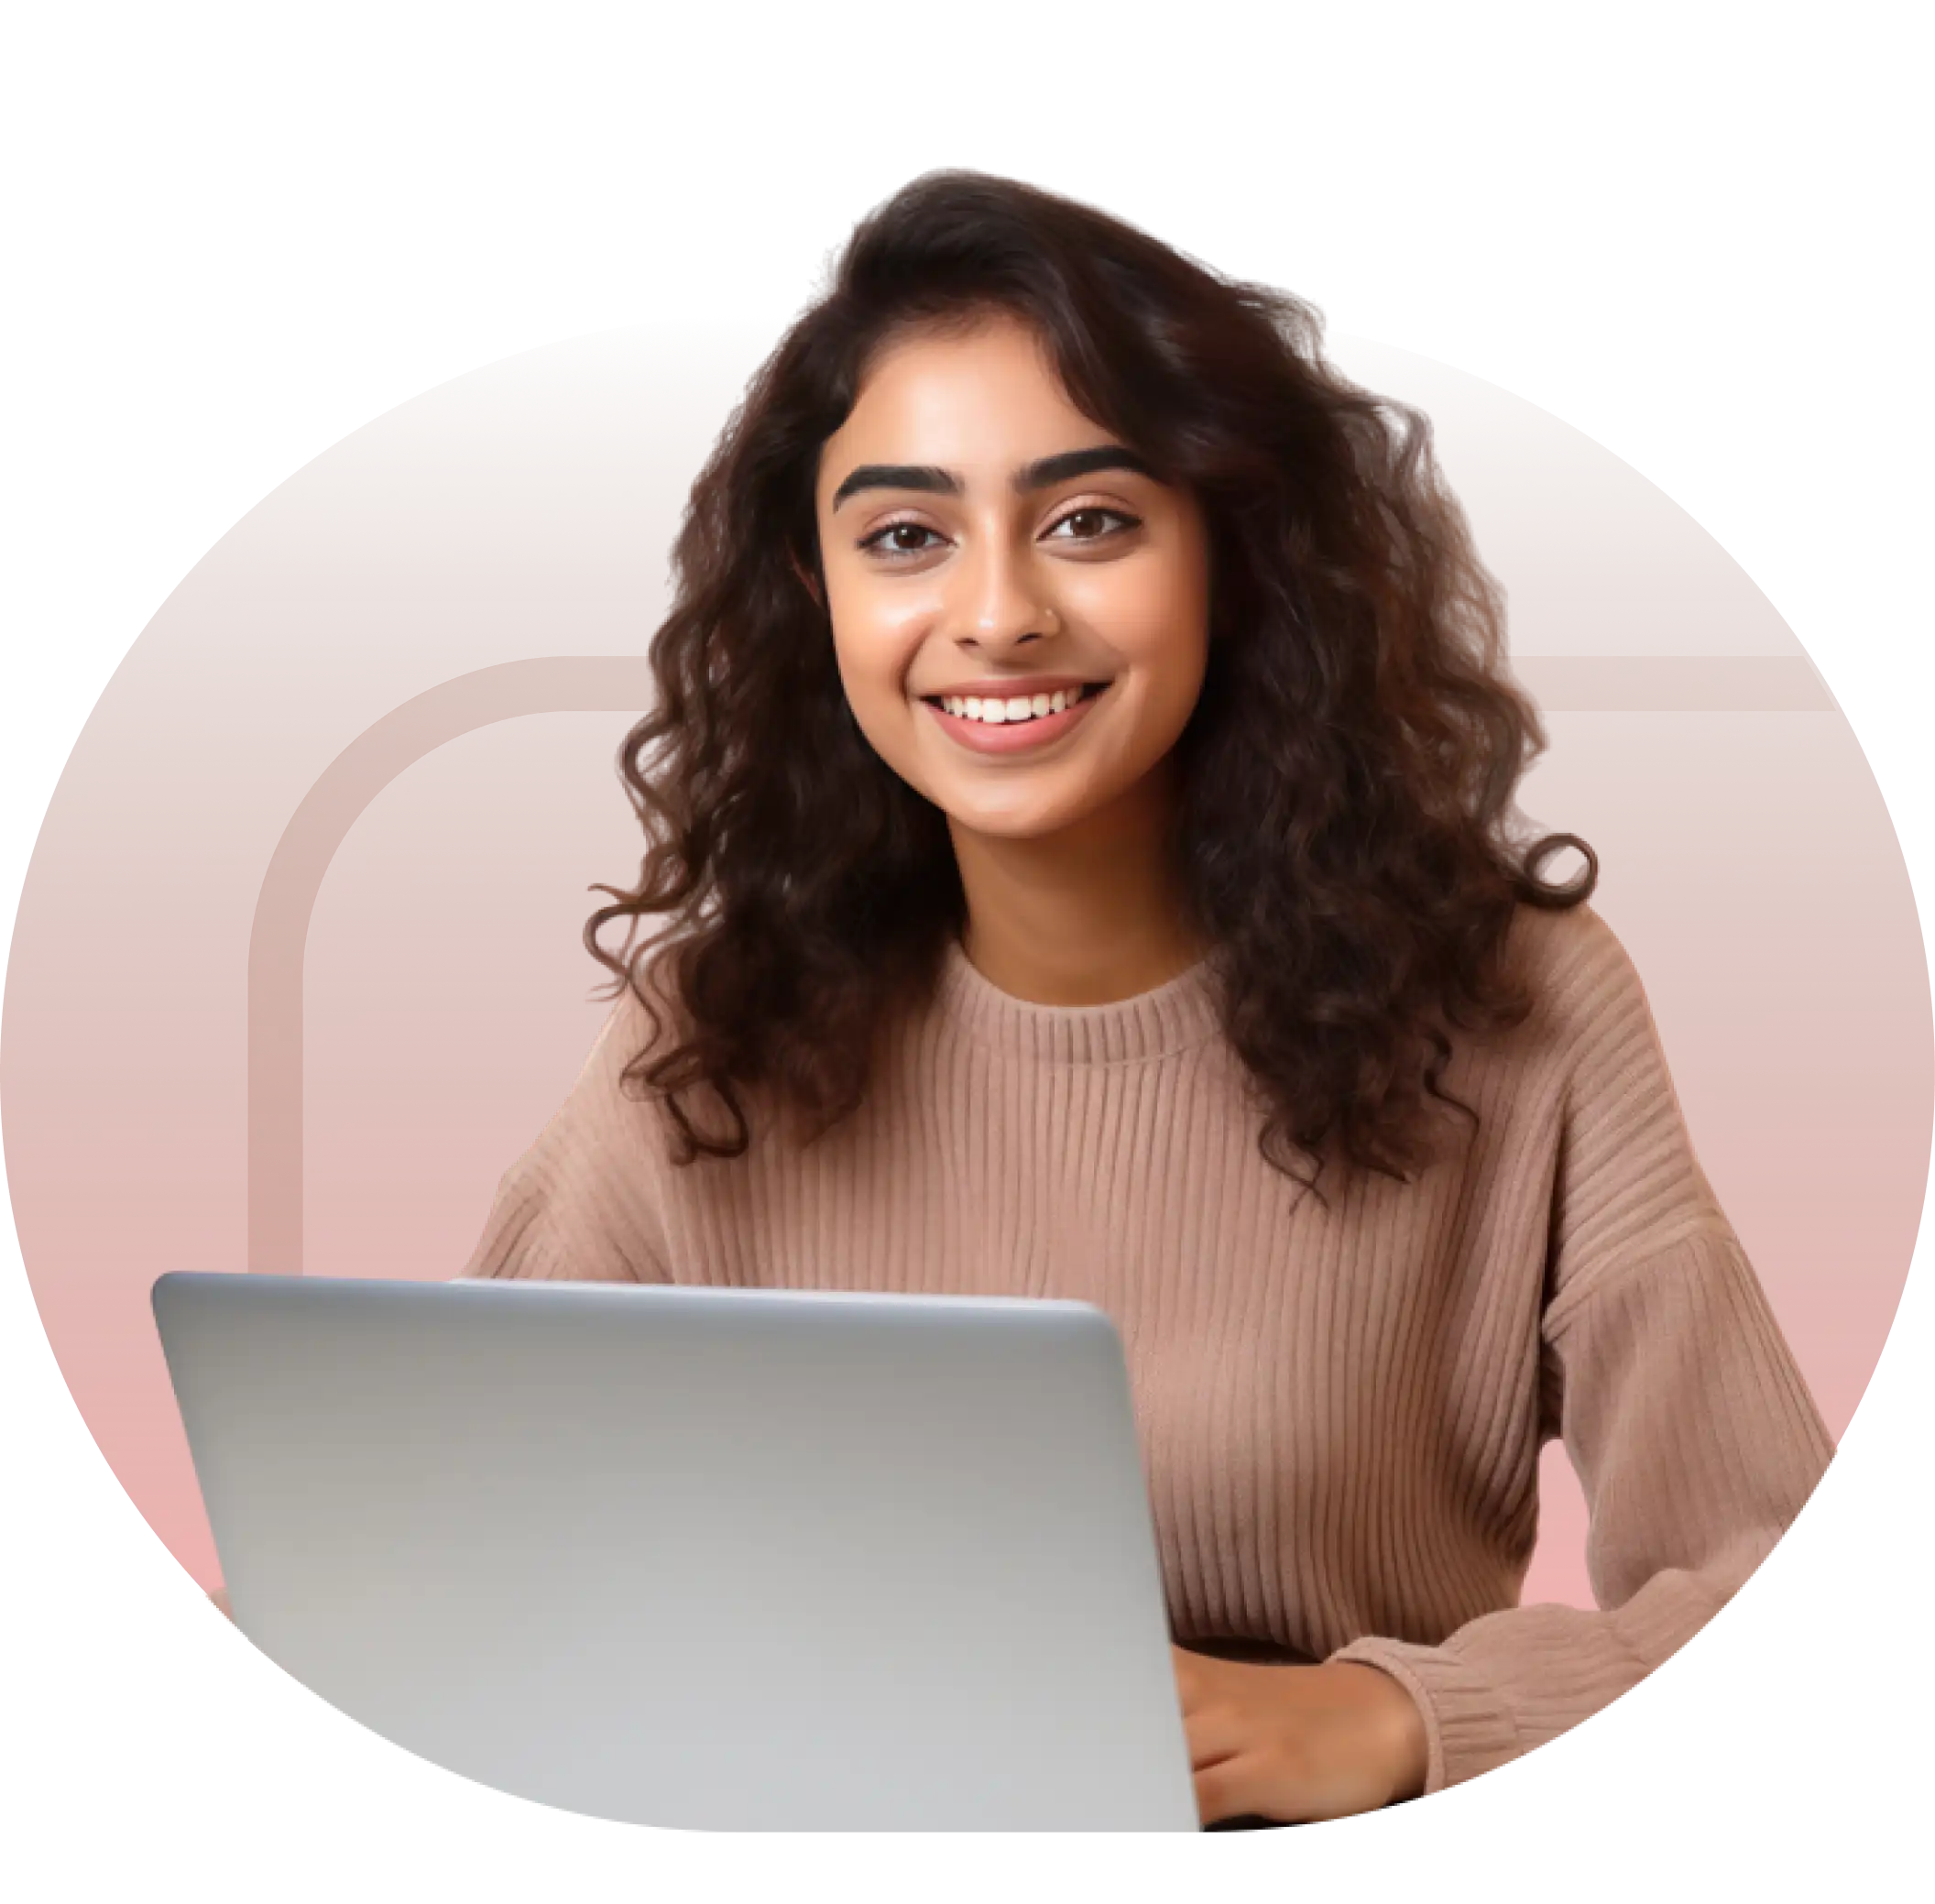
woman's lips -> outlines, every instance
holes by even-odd
[[[923,702],[948,737],[969,750],[987,755],[1004,755],[1030,752],[1052,743],[1076,728],[1107,690],[1106,684],[1099,692],[1087,695],[1060,713],[1033,717],[1025,721],[991,724],[950,714],[933,702]]]

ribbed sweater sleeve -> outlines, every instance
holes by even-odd
[[[1799,1511],[1831,1456],[1831,1444],[1753,1273],[1696,1165],[1639,979],[1615,938],[1602,930],[1555,979],[1547,1003],[1562,1084],[1540,1349],[1542,1429],[1561,1435],[1590,1505],[1588,1559],[1598,1611],[1547,1605],[1519,1606],[1478,1616],[1434,1646],[1366,1636],[1330,1655],[1383,1668],[1410,1691],[1427,1718],[1429,1791],[1465,1779],[1525,1752],[1604,1707],[1679,1647],[1730,1598]]]

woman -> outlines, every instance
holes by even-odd
[[[629,736],[620,763],[650,843],[640,876],[586,926],[622,997],[567,1105],[507,1178],[469,1273],[1079,1297],[1111,1314],[1129,1357],[1203,1820],[1330,1818],[1440,1788],[1509,1759],[1602,1706],[1688,1638],[1756,1565],[1809,1495],[1832,1450],[1751,1271],[1692,1156],[1636,975],[1585,901],[1596,866],[1580,841],[1516,831],[1513,793],[1542,737],[1502,663],[1501,604],[1434,469],[1423,421],[1352,388],[1324,362],[1314,313],[1288,297],[1226,281],[1112,219],[1018,184],[957,172],[918,180],[860,224],[834,279],[760,371],[696,485],[676,550],[677,600],[651,649],[660,704]],[[1561,1433],[1589,1495],[1597,1612],[1516,1604],[1535,1538],[1539,1449]],[[1584,853],[1583,877],[1553,886],[1540,869],[1567,846]]]

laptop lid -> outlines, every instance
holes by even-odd
[[[1120,1339],[1101,1311],[1078,1302],[531,1283],[426,1283],[170,1274],[155,1284],[153,1307],[238,1626],[272,1658],[324,1699],[396,1743],[476,1780],[561,1807],[644,1824],[726,1829],[1197,1829],[1153,1531]]]

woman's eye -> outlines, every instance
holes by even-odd
[[[1138,520],[1121,511],[1090,506],[1074,510],[1058,520],[1048,532],[1048,538],[1085,542],[1097,540],[1138,526]]]
[[[902,522],[889,525],[864,539],[860,545],[863,550],[877,551],[887,555],[912,555],[923,553],[943,540],[937,533],[923,525]]]

